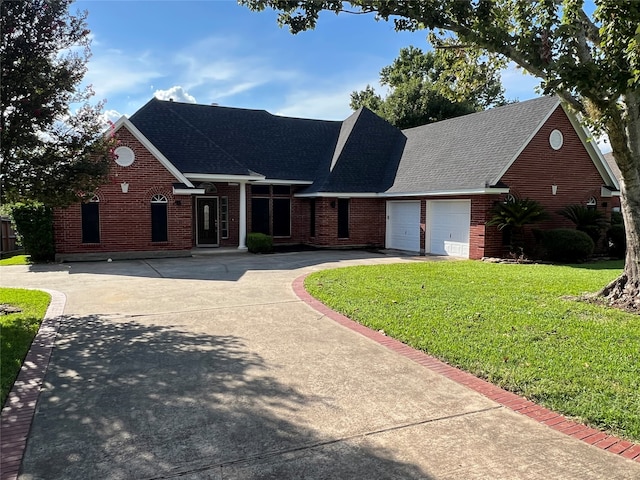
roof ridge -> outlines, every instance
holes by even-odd
[[[543,95],[543,96],[507,104],[476,112],[466,114],[451,118],[401,130],[403,131],[416,130],[431,127],[435,125],[442,126],[443,124],[464,121],[473,121],[473,119],[490,114],[495,114],[496,112],[505,113],[501,110],[512,108],[521,107],[524,105],[535,102],[539,102],[543,100],[547,101],[551,99],[555,100],[553,108],[557,107],[560,102],[559,97],[552,95]]]

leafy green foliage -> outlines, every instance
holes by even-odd
[[[51,297],[45,292],[31,290],[0,288],[1,303],[15,307],[22,311],[0,316],[0,404],[4,405],[7,396],[18,374],[24,359],[36,334],[47,309]]]
[[[640,358],[637,346],[640,341],[640,323],[637,316],[596,304],[569,300],[566,296],[576,296],[599,289],[620,274],[623,262],[600,262],[575,266],[497,264],[469,261],[415,262],[403,264],[355,267],[317,272],[306,278],[305,285],[311,294],[332,308],[375,330],[383,330],[388,335],[554,410],[636,441],[640,440]]]
[[[254,253],[271,253],[273,250],[273,239],[271,236],[261,233],[252,232],[247,235],[247,245],[249,252]]]
[[[607,241],[609,249],[609,254],[616,258],[624,258],[626,251],[626,234],[624,224],[612,224],[610,228],[607,231]]]
[[[535,1],[525,0],[430,0],[410,1],[388,0],[351,0],[347,1],[321,0],[306,2],[283,0],[239,0],[243,4],[256,11],[271,8],[278,10],[278,21],[281,26],[287,25],[292,33],[315,28],[321,11],[361,13],[372,13],[375,20],[392,21],[398,31],[430,30],[430,42],[436,46],[452,41],[509,59],[528,73],[539,78],[542,92],[558,94],[568,107],[581,114],[584,121],[597,130],[603,130],[608,136],[616,162],[622,174],[622,204],[627,236],[627,263],[620,290],[611,292],[609,299],[613,301],[620,296],[624,302],[640,295],[640,169],[640,13],[640,2],[595,0],[595,9],[586,12],[584,0]]]
[[[601,236],[601,234],[608,224],[607,220],[602,212],[593,208],[589,208],[583,205],[568,205],[557,213],[566,218],[576,225],[577,229],[586,233],[590,236],[594,243],[598,242]]]
[[[517,197],[510,200],[497,203],[490,212],[490,218],[486,225],[491,226],[495,225],[500,230],[505,230],[510,236],[510,251],[522,256],[524,248],[524,227],[547,219],[548,215],[543,206],[538,202],[532,199],[526,198],[522,199]]]
[[[11,216],[18,239],[29,255],[30,253],[31,260],[37,262],[53,260],[55,253],[53,226],[53,213],[51,208],[41,203],[35,202],[28,203],[17,203],[11,206]]]
[[[516,198],[510,201],[500,202],[495,205],[491,211],[492,218],[487,223],[487,225],[495,225],[501,230],[507,227],[520,228],[526,225],[542,221],[548,218],[548,214],[542,205],[535,200],[528,198]]]
[[[91,89],[77,90],[85,74],[89,53],[89,33],[85,22],[86,14],[71,15],[67,12],[72,0],[1,1],[0,27],[2,38],[0,46],[0,63],[2,82],[0,86],[0,151],[2,158],[2,197],[4,201],[38,200],[52,206],[64,206],[77,201],[76,191],[92,191],[106,180],[111,142],[103,138],[104,125],[100,117],[102,105],[93,106],[87,103],[92,94]],[[70,111],[73,105],[80,106],[75,112]]]
[[[380,84],[390,87],[390,93],[383,99],[369,84],[364,90],[352,92],[350,105],[353,110],[366,107],[399,128],[409,128],[474,112],[494,105],[506,103],[502,86],[500,82],[499,69],[502,64],[497,58],[490,62],[463,49],[458,49],[458,54],[452,54],[453,50],[441,49],[434,52],[423,53],[419,48],[411,47],[401,49],[399,57],[391,64],[380,71]],[[464,63],[466,70],[456,69],[460,62]]]
[[[569,263],[581,262],[587,260],[593,253],[595,246],[593,239],[585,231],[570,229],[552,229],[543,231],[542,239],[542,243],[548,258],[555,261]]]

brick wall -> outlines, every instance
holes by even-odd
[[[585,204],[592,197],[596,198],[597,208],[609,218],[612,206],[618,204],[614,198],[601,196],[601,187],[604,183],[594,164],[562,108],[558,107],[549,119],[503,176],[502,181],[510,187],[512,193],[522,198],[532,198],[541,203],[547,210],[550,215],[550,219],[527,229],[528,243],[532,242],[531,228],[547,229],[564,227],[575,228],[572,223],[556,212],[569,204]],[[549,134],[556,128],[563,134],[563,146],[558,150],[554,150],[549,143]],[[487,235],[492,245],[498,245],[498,236],[501,244],[502,233],[497,231],[497,227],[487,227]],[[557,185],[557,193],[553,196],[552,189],[553,184]]]
[[[123,126],[117,133],[120,145],[129,147],[135,152],[135,162],[127,167],[122,167],[113,162],[108,184],[100,187],[96,193],[99,199],[100,225],[100,244],[82,244],[81,205],[75,204],[65,209],[56,209],[54,219],[56,250],[58,254],[83,253],[183,250],[192,249],[192,202],[190,196],[180,195],[174,196],[172,192],[172,184],[177,180]],[[168,199],[168,242],[151,242],[151,198],[156,194],[162,194]],[[123,193],[121,187],[124,182],[129,184],[128,193]]]
[[[338,198],[317,198],[316,203],[316,237],[307,239],[310,244],[318,246],[340,246],[344,247],[357,246],[383,246],[385,242],[386,206],[385,201],[381,199],[353,198],[349,199],[349,238],[338,238]]]

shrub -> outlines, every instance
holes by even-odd
[[[10,213],[17,237],[26,252],[31,255],[31,260],[36,262],[49,261],[53,260],[55,255],[55,251],[53,227],[53,214],[52,209],[41,203],[35,202],[30,203],[17,203],[10,206]]]
[[[593,241],[597,244],[601,236],[601,233],[608,223],[604,215],[601,211],[581,205],[569,205],[557,212],[575,224],[577,229],[586,233],[590,236]]]
[[[624,258],[626,251],[626,235],[625,228],[623,224],[614,224],[607,230],[607,241],[610,255],[617,258]]]
[[[542,237],[542,242],[548,258],[554,261],[572,263],[586,260],[594,251],[595,244],[589,235],[583,231],[571,229],[553,229],[545,231]]]
[[[247,245],[249,252],[254,253],[271,253],[273,250],[273,240],[271,236],[260,233],[250,233],[247,237]]]

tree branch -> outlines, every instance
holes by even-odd
[[[578,17],[584,28],[585,34],[587,39],[592,42],[596,44],[600,44],[601,38],[599,33],[599,29],[584,11],[583,9],[580,9],[578,13]]]

